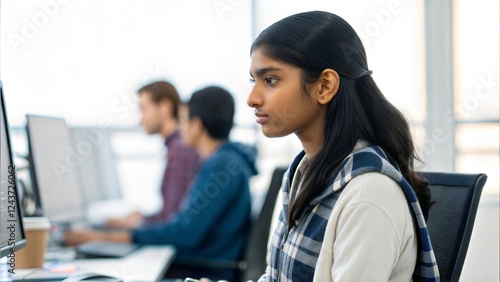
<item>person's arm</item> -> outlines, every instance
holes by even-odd
[[[144,217],[144,222],[149,223],[153,223],[161,221],[165,221],[179,210],[183,200],[189,190],[189,186],[199,171],[200,165],[200,159],[195,151],[185,146],[175,146],[169,150],[166,168],[163,176],[161,190],[162,188],[163,205],[160,211],[153,215]]]
[[[333,244],[333,264],[331,268],[331,280],[336,281],[389,281],[394,278],[394,269],[401,257],[402,250],[410,243],[410,248],[415,247],[413,236],[413,223],[409,212],[409,208],[400,187],[391,179],[381,174],[365,174],[352,180],[342,193],[347,193],[339,205],[345,205],[338,216],[336,227],[336,234]],[[414,253],[414,259],[410,259],[405,273],[399,273],[401,281],[410,281],[415,266],[416,252],[416,247]]]
[[[112,232],[91,230],[75,231],[70,230],[65,232],[63,240],[64,244],[68,246],[73,246],[81,244],[89,241],[93,241],[97,240],[102,241],[107,241],[129,243],[132,241],[130,232],[126,231],[120,231]]]
[[[230,168],[232,173],[228,173],[228,164],[234,164],[230,158],[218,157],[205,165],[196,180],[185,203],[177,216],[168,223],[142,227],[132,231],[133,241],[142,244],[173,244],[180,247],[189,247],[196,246],[204,237],[217,220],[222,217],[222,214],[228,205],[232,203],[234,197],[241,192],[241,188],[245,185],[246,178],[240,168]],[[224,174],[223,179],[217,177]]]
[[[110,218],[106,220],[105,225],[107,227],[121,229],[131,229],[139,227],[143,222],[144,220],[143,216],[138,212],[136,211],[122,218]]]

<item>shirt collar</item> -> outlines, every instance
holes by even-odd
[[[180,132],[177,128],[175,131],[168,136],[167,136],[165,140],[165,144],[167,147],[181,138],[180,133]]]

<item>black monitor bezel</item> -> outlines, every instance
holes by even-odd
[[[26,246],[26,235],[22,221],[23,219],[23,214],[22,209],[21,202],[19,198],[20,193],[19,192],[19,186],[16,180],[16,196],[17,214],[19,221],[18,227],[21,231],[21,240],[16,241],[14,250],[17,251],[22,248]],[[3,90],[3,84],[0,80],[0,100],[2,112],[6,135],[10,163],[15,166],[13,159],[13,155],[12,151],[10,135],[10,129],[7,117],[6,107],[5,102]],[[0,246],[0,257],[6,256],[10,253],[12,253],[12,246],[7,245],[3,247]]]

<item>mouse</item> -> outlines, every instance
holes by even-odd
[[[98,273],[92,273],[87,272],[83,273],[78,273],[71,275],[62,281],[63,282],[76,282],[83,281],[108,282],[122,282],[123,280],[116,277],[111,276]]]

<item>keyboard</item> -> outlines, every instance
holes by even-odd
[[[139,245],[135,244],[103,241],[91,241],[79,245],[74,249],[78,254],[82,255],[86,258],[121,258],[129,254],[139,248]]]

